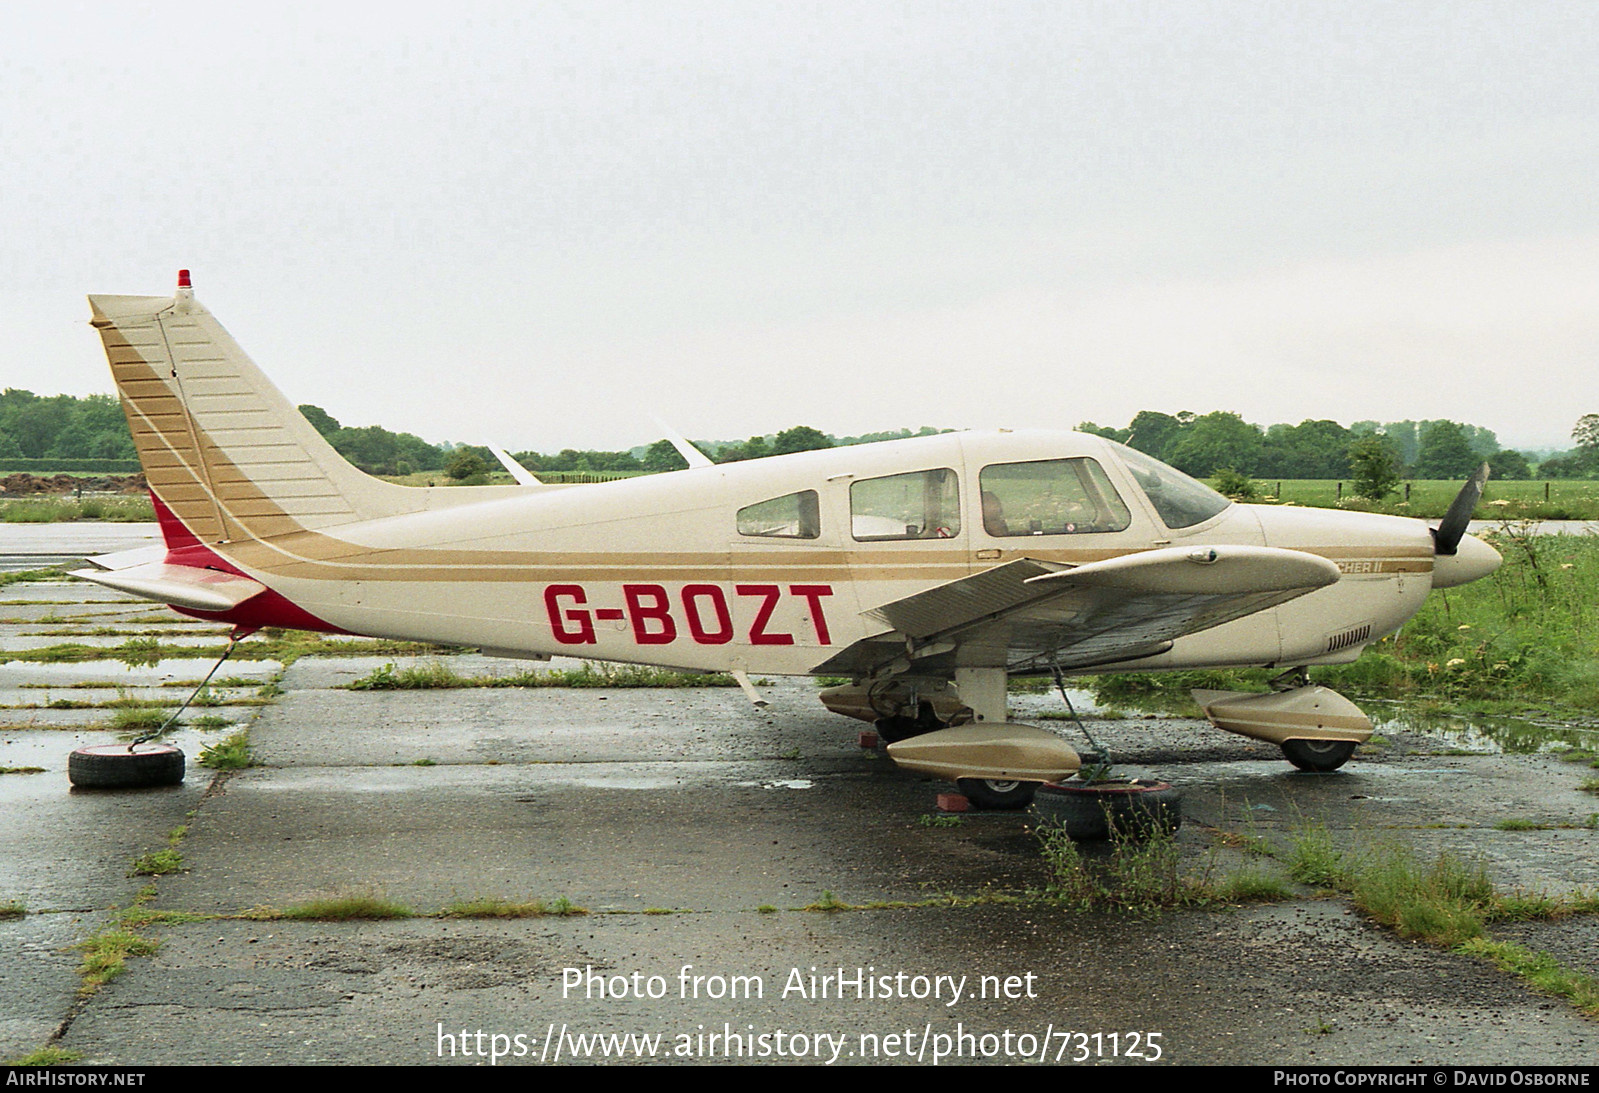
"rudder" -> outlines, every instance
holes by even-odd
[[[417,511],[429,507],[429,491],[382,482],[348,464],[285,398],[194,296],[183,270],[176,297],[91,296],[92,323],[100,332],[138,454],[153,494],[203,544],[262,539]]]

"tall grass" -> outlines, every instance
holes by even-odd
[[[515,687],[632,688],[675,688],[737,685],[732,676],[720,673],[705,674],[680,672],[653,667],[587,662],[575,669],[528,670],[504,676],[467,676],[459,674],[446,664],[435,662],[401,668],[390,662],[346,686],[350,690],[402,690]]]
[[[148,497],[129,496],[125,497],[93,497],[81,499],[61,498],[33,498],[0,501],[0,522],[13,523],[44,523],[95,520],[110,522],[152,522],[156,519],[153,507]]]
[[[1396,634],[1372,644],[1355,663],[1314,669],[1315,680],[1357,696],[1435,699],[1458,705],[1462,702],[1529,704],[1588,713],[1599,700],[1599,536],[1532,536],[1523,525],[1507,524],[1486,536],[1504,557],[1504,565],[1490,578],[1432,593],[1421,611]],[[1086,682],[1097,701],[1182,706],[1190,688],[1262,689],[1272,673],[1264,670],[1132,674],[1092,677]]]

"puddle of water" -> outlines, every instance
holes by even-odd
[[[1379,734],[1397,731],[1410,732],[1446,741],[1461,749],[1488,754],[1530,754],[1556,752],[1572,748],[1599,749],[1599,726],[1540,721],[1526,718],[1467,715],[1427,715],[1391,710],[1386,718],[1373,717],[1375,730]]]
[[[682,785],[681,779],[661,776],[615,775],[571,778],[570,784],[594,789],[657,790],[676,788]]]

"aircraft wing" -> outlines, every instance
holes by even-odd
[[[1174,640],[1268,608],[1338,581],[1340,572],[1331,561],[1305,552],[1271,547],[1224,545],[1153,549],[1075,567],[1023,558],[921,592],[864,613],[885,629],[844,648],[814,669],[815,673],[859,676],[907,671],[942,673],[957,667],[1004,667],[1013,672],[1037,671],[1056,665],[1067,670],[1165,652]]]

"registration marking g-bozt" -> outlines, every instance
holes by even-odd
[[[551,584],[545,588],[544,601],[552,635],[563,645],[596,645],[595,621],[629,622],[636,645],[668,645],[684,638],[698,645],[720,645],[732,642],[736,634],[731,604],[741,599],[751,600],[754,614],[744,638],[752,645],[794,645],[796,634],[773,630],[773,615],[784,598],[803,600],[818,645],[832,645],[822,600],[834,594],[830,584],[733,584],[733,602],[721,584],[684,584],[675,598],[659,583],[627,583],[619,586],[625,607],[591,607],[588,590],[581,584]]]

